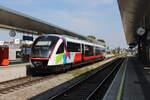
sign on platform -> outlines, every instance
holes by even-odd
[[[23,36],[23,40],[33,41],[33,37],[31,36]]]

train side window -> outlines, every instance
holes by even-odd
[[[90,52],[91,50],[90,55],[90,56],[94,56],[94,47],[92,46],[90,46]]]
[[[96,47],[96,48],[95,52],[96,50],[96,55],[100,55],[101,51],[100,47]]]
[[[102,52],[105,52],[105,49],[103,49]]]
[[[71,42],[67,42],[67,46],[68,52],[81,52],[81,49],[80,44]]]
[[[87,45],[85,45],[85,56],[88,57],[89,55],[89,46]]]
[[[59,47],[56,54],[64,53],[64,43],[62,43]]]
[[[86,57],[93,56],[94,56],[94,51],[93,46],[87,45],[85,45],[85,55]]]

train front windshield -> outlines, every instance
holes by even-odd
[[[35,58],[48,58],[50,55],[57,42],[59,38],[54,36],[40,36],[42,37],[38,37],[33,44],[32,51],[32,57]]]

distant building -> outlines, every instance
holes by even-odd
[[[7,45],[9,48],[9,60],[17,60],[17,58],[23,58],[23,55],[30,55],[31,53],[31,46],[33,42],[34,41],[26,41],[28,40],[23,41],[22,39],[18,38],[19,39],[15,39],[12,41],[0,41],[0,46],[2,46]],[[26,47],[22,46],[24,45],[28,46]]]
[[[94,36],[88,35],[90,36],[87,36],[88,39],[94,43],[102,45],[106,47],[106,44],[104,40],[100,39],[96,39],[96,37]]]

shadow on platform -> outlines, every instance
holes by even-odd
[[[129,57],[128,60],[127,65],[127,69],[125,81],[123,95],[123,100],[150,100],[150,80],[149,67],[136,57]],[[143,68],[147,67],[146,68],[146,69]]]

